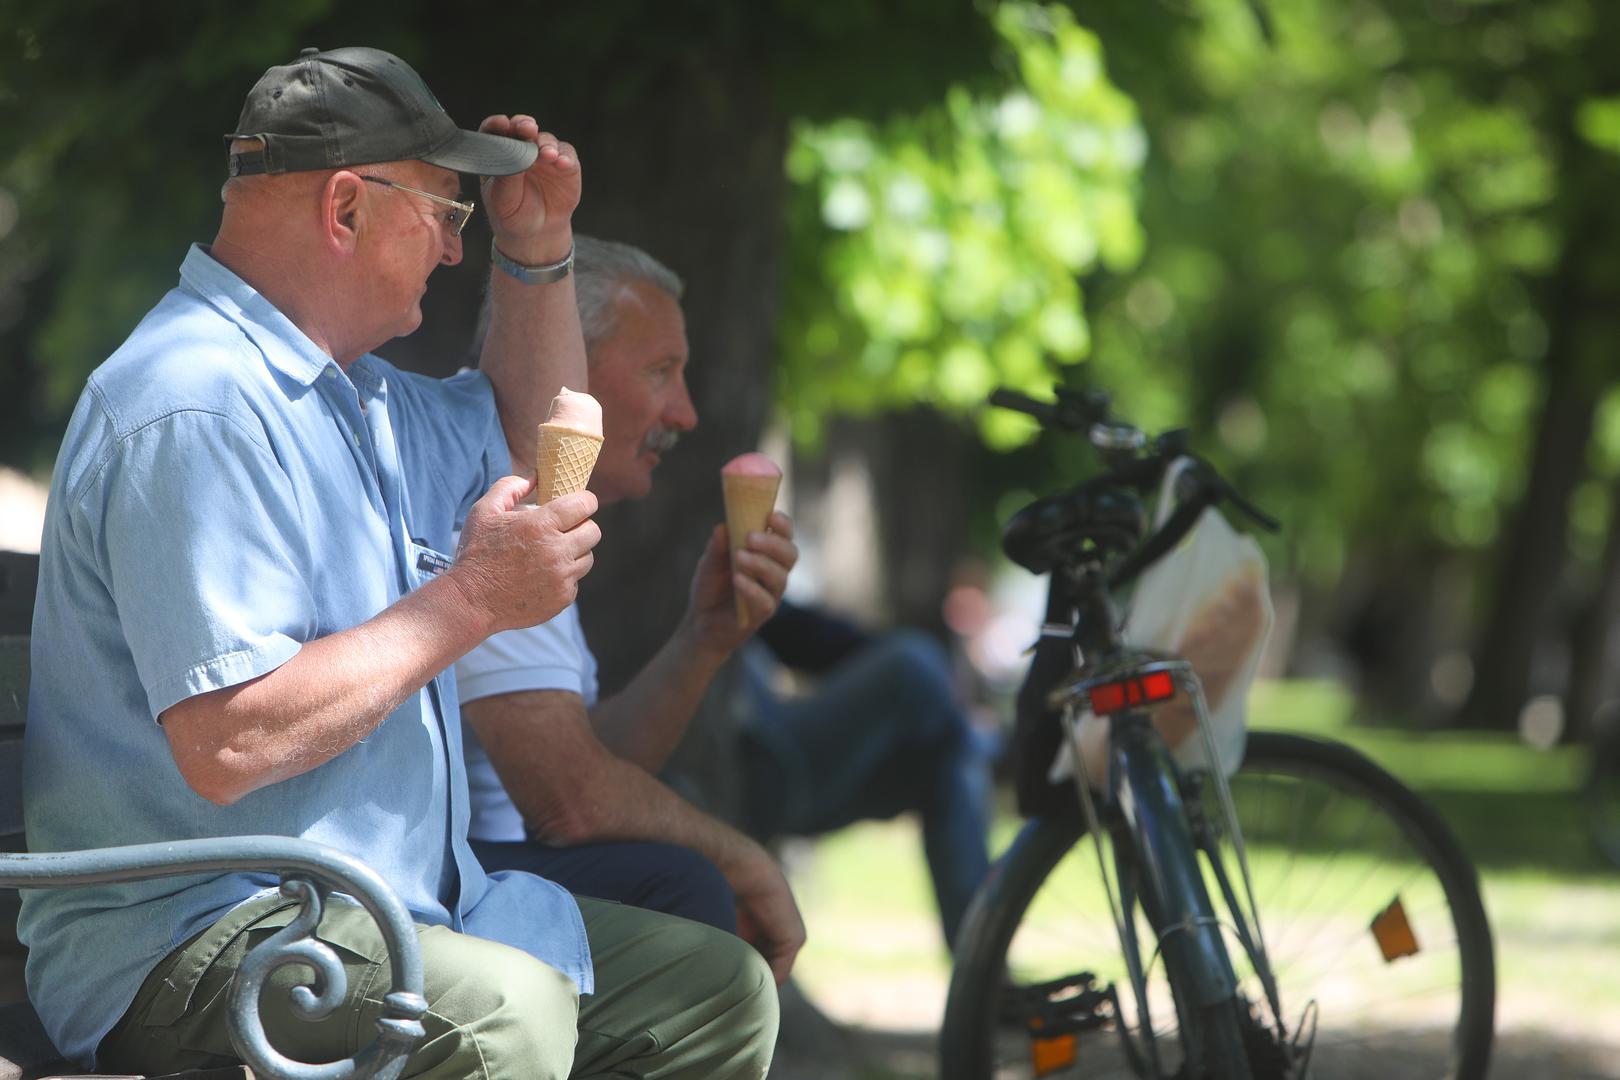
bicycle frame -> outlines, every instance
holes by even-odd
[[[1132,653],[1119,637],[1113,604],[1097,573],[1081,573],[1072,599],[1079,615],[1071,626],[1048,624],[1044,632],[1073,638],[1078,660],[1094,649],[1098,661],[1081,667],[1082,678],[1053,692],[1050,701],[1061,708],[1066,737],[1075,759],[1074,782],[1110,905],[1140,1019],[1142,1050],[1156,1075],[1163,1075],[1146,993],[1147,971],[1161,953],[1178,989],[1175,999],[1190,1074],[1199,1076],[1203,1043],[1200,1014],[1233,998],[1239,987],[1223,935],[1223,926],[1203,877],[1198,852],[1205,851],[1237,937],[1258,973],[1281,1038],[1287,1040],[1279,996],[1266,952],[1241,833],[1201,686],[1189,663]],[[1167,673],[1178,691],[1191,698],[1228,834],[1237,852],[1246,904],[1239,901],[1199,802],[1183,799],[1188,786],[1146,709],[1134,708],[1108,715],[1107,781],[1101,809],[1090,785],[1079,728],[1094,688]],[[1139,901],[1158,940],[1153,955],[1144,966],[1131,910]],[[1112,869],[1103,847],[1104,812],[1119,826]],[[1049,613],[1061,605],[1055,575]],[[1135,1059],[1139,1052],[1126,1038],[1127,1049]]]

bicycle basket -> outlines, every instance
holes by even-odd
[[[1139,577],[1131,600],[1123,637],[1131,646],[1182,656],[1193,664],[1209,702],[1211,735],[1225,772],[1230,775],[1241,762],[1246,739],[1246,700],[1274,621],[1264,556],[1254,538],[1236,532],[1216,510],[1209,508],[1183,541]],[[1047,637],[1040,642],[1018,697],[1014,737],[1015,783],[1020,813],[1049,815],[1073,810],[1072,753],[1062,738],[1062,725],[1046,703],[1047,692],[1072,673],[1072,650],[1063,639]],[[1196,737],[1196,713],[1189,702],[1160,708],[1153,719],[1182,768],[1195,771],[1209,768],[1204,739]],[[1167,469],[1158,500],[1155,527],[1161,526],[1175,508],[1173,493],[1177,477],[1187,463],[1184,458]],[[1081,724],[1101,725],[1103,720],[1087,715]],[[1093,773],[1102,764],[1088,761]]]
[[[1246,738],[1246,702],[1275,619],[1269,592],[1266,559],[1253,537],[1238,533],[1216,509],[1207,509],[1189,535],[1175,549],[1144,572],[1132,597],[1123,637],[1134,646],[1169,651],[1191,662],[1208,702],[1211,734],[1225,772],[1230,776],[1241,762]],[[1155,718],[1180,767],[1190,770],[1209,769],[1204,739],[1196,738],[1190,709],[1164,711]],[[1161,524],[1174,509],[1172,494],[1178,473],[1188,464],[1183,458],[1168,469],[1158,504],[1156,524]]]

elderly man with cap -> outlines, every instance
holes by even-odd
[[[222,221],[213,245],[188,252],[177,285],[89,380],[67,433],[51,485],[36,606],[24,800],[34,852],[269,832],[310,838],[363,857],[398,892],[418,922],[429,1010],[406,1077],[762,1076],[777,1019],[769,969],[753,949],[711,928],[631,908],[580,900],[529,873],[484,874],[465,841],[469,808],[451,663],[489,634],[545,621],[571,601],[598,537],[589,493],[521,507],[532,481],[506,474],[532,457],[535,426],[556,388],[583,375],[583,350],[569,271],[580,170],[572,149],[523,116],[490,116],[477,132],[458,130],[414,71],[389,53],[353,48],[306,53],[260,78],[232,135]],[[166,880],[27,892],[19,925],[29,952],[29,993],[60,1051],[86,1064],[151,1073],[230,1062],[226,988],[248,948],[294,914],[267,876],[227,871]],[[495,241],[494,320],[477,371],[438,381],[398,371],[369,350],[416,327],[430,272],[461,260],[460,172],[480,174]],[[355,1052],[380,1010],[386,953],[368,915],[340,898],[328,904],[318,932],[348,967],[347,998],[332,1017],[304,1024],[287,994],[265,995],[265,1026],[283,1053],[329,1060]]]

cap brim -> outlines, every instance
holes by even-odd
[[[486,176],[502,176],[524,171],[537,159],[538,147],[528,141],[502,136],[457,129],[455,135],[442,146],[420,159],[430,164],[458,172]]]

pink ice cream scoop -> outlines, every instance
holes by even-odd
[[[731,460],[721,470],[728,535],[735,568],[735,553],[745,546],[749,532],[765,530],[775,502],[782,475],[780,468],[763,454],[752,452],[743,454]],[[747,625],[748,610],[740,592],[736,600],[739,626]]]
[[[588,393],[573,391],[564,386],[553,399],[546,424],[598,436],[602,436],[602,410],[598,401]]]
[[[735,457],[721,469],[722,476],[768,477],[780,478],[782,474],[781,469],[763,453],[750,452]]]

